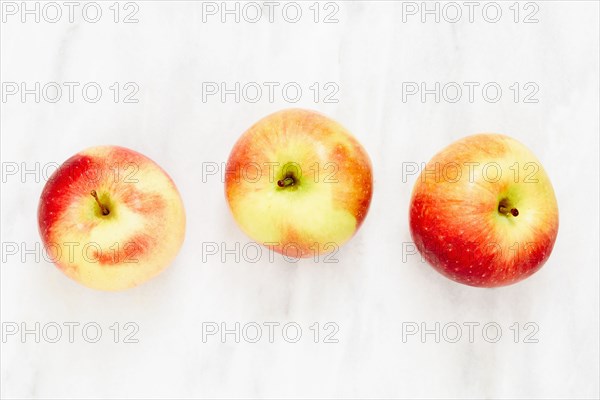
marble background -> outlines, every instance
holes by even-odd
[[[36,321],[53,338],[52,322],[64,327],[57,344],[30,335],[4,335],[1,354],[1,393],[3,398],[384,397],[415,398],[599,398],[599,282],[598,265],[599,3],[556,1],[518,4],[518,23],[513,2],[498,2],[502,15],[495,24],[495,6],[480,2],[469,22],[468,7],[458,2],[463,17],[453,24],[457,9],[439,2],[440,21],[422,11],[420,3],[362,2],[299,3],[301,19],[293,24],[295,6],[277,5],[270,23],[264,3],[262,19],[252,23],[256,9],[239,2],[240,21],[223,12],[221,3],[146,1],[120,5],[117,23],[113,2],[99,2],[101,19],[93,24],[95,8],[79,2],[70,23],[67,7],[58,3],[63,16],[55,24],[56,9],[39,2],[40,21],[20,11],[20,3],[3,2],[1,36],[2,223],[1,318],[5,332],[12,324],[34,330]],[[270,261],[265,252],[258,263],[209,255],[204,263],[201,243],[249,243],[229,215],[220,177],[203,177],[203,166],[224,163],[236,138],[255,121],[273,111],[294,106],[316,109],[343,123],[364,145],[373,160],[375,188],[370,214],[354,239],[337,253],[338,263],[288,262],[278,256]],[[415,176],[402,179],[402,162],[424,162],[445,145],[465,135],[483,131],[508,133],[529,146],[543,163],[554,184],[560,208],[560,231],[552,256],[540,272],[518,285],[491,290],[473,288],[450,282],[401,247],[410,240],[407,211]],[[47,169],[86,147],[101,144],[116,144],[137,149],[165,168],[177,183],[187,208],[187,238],[175,263],[161,276],[137,288],[119,293],[96,292],[75,284],[47,262],[23,251],[40,245],[35,212]],[[292,81],[303,90],[295,104],[276,89],[271,102],[266,88],[261,98],[207,95],[206,83],[278,82],[279,88]],[[264,327],[258,343],[215,335],[201,340],[206,323]],[[407,83],[459,83],[465,91],[458,102],[450,91],[439,100],[406,95]],[[36,103],[34,95],[12,95],[12,84],[58,83],[65,91],[55,104],[51,86]],[[429,329],[448,328],[437,344],[434,334],[402,337],[411,324]],[[303,331],[298,343],[286,342],[281,329],[285,323],[297,323]],[[102,96],[95,104],[85,99],[80,88],[90,81],[102,87]],[[81,328],[86,323],[97,323],[103,334],[98,343],[88,343]],[[501,98],[494,103],[485,99],[480,88],[491,81],[502,88]],[[488,322],[503,329],[497,344],[488,342],[481,329]],[[455,344],[448,341],[455,323],[462,327],[462,336]],[[279,323],[271,344],[265,322]],[[337,326],[336,343],[325,343],[325,335]],[[464,82],[478,82],[472,102]],[[78,82],[71,103],[65,82]],[[18,243],[18,255],[7,254],[6,243]],[[66,323],[78,323],[70,344]],[[123,102],[136,86],[136,103]],[[472,343],[465,323],[476,323]],[[511,87],[516,81],[520,92],[516,102]],[[119,98],[114,102],[113,82],[118,82]],[[315,321],[319,323],[318,343],[314,342]],[[309,88],[316,82],[320,98]]]

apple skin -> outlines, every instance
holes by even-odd
[[[478,134],[461,139],[451,144],[432,158],[422,172],[413,189],[409,215],[411,235],[416,246],[428,263],[445,276],[459,283],[479,287],[495,287],[513,284],[528,277],[541,268],[551,254],[557,235],[559,222],[557,201],[550,180],[537,158],[523,145],[510,137],[498,134]],[[500,212],[500,202],[504,202],[502,211],[517,209],[518,215],[513,217],[512,212]],[[488,168],[484,176],[484,167],[496,162],[500,167]],[[459,178],[456,165],[461,166],[462,174]],[[501,176],[495,174],[499,168]],[[464,164],[472,162],[480,165]],[[437,165],[439,173],[434,172]]]
[[[371,162],[366,152],[357,140],[340,124],[317,112],[300,109],[285,109],[267,116],[256,123],[243,134],[234,146],[228,160],[225,178],[225,193],[231,211],[238,225],[249,237],[275,251],[294,258],[315,257],[334,251],[350,239],[359,228],[367,215],[372,195],[373,180]],[[294,182],[293,186],[280,187],[277,183],[291,173]],[[252,169],[252,165],[260,167]]]
[[[41,194],[38,211],[39,232],[47,252],[58,268],[70,278],[88,287],[101,290],[114,291],[134,287],[156,276],[170,264],[177,254],[183,242],[185,233],[185,211],[179,192],[170,177],[154,162],[140,153],[119,146],[99,146],[87,149],[71,157],[57,169],[47,182]],[[99,201],[108,208],[109,214],[103,215],[100,207],[90,191],[96,191]]]

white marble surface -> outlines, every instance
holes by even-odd
[[[598,2],[538,2],[537,23],[514,23],[511,2],[501,3],[502,19],[496,24],[483,20],[481,3],[469,24],[466,5],[459,23],[420,21],[419,15],[402,17],[406,3],[376,2],[338,3],[337,23],[314,23],[311,3],[302,3],[302,19],[296,25],[282,19],[282,5],[275,9],[274,22],[220,22],[219,16],[203,15],[201,2],[138,2],[137,24],[113,23],[112,2],[100,3],[103,13],[98,24],[84,21],[80,3],[70,24],[65,5],[61,22],[51,23],[28,16],[24,24],[6,8],[1,31],[1,79],[3,83],[98,82],[104,94],[96,104],[85,101],[78,89],[71,104],[66,90],[56,104],[11,95],[1,104],[2,168],[61,162],[85,147],[100,144],[117,144],[133,148],[153,158],[171,174],[183,195],[188,215],[187,239],[175,263],[161,276],[138,288],[117,294],[88,290],[66,278],[48,262],[4,254],[1,273],[1,318],[6,330],[9,323],[63,324],[63,337],[55,344],[28,334],[24,343],[18,335],[6,337],[1,350],[1,393],[3,398],[389,397],[408,398],[598,398],[599,259],[598,255],[599,13]],[[361,140],[373,160],[376,187],[369,216],[356,237],[336,255],[340,263],[286,262],[280,257],[255,263],[210,257],[203,264],[201,242],[248,243],[229,214],[219,178],[202,179],[202,162],[223,163],[236,139],[250,124],[269,113],[292,105],[316,109],[340,121]],[[412,255],[403,264],[401,243],[410,241],[407,212],[414,176],[402,183],[401,162],[423,162],[456,138],[482,131],[504,132],[520,139],[539,156],[554,184],[560,208],[560,229],[554,252],[545,267],[530,279],[513,286],[491,290],[471,288],[450,282]],[[44,177],[8,175],[2,186],[2,243],[39,244],[36,211]],[[477,89],[472,104],[464,93],[461,102],[402,100],[402,82],[480,82],[497,82],[504,92],[497,104],[486,101]],[[203,103],[202,82],[297,82],[304,91],[299,103],[289,104],[277,90],[272,104],[265,93],[257,103],[212,97]],[[298,344],[286,343],[278,327],[270,344],[266,326],[258,343],[213,337],[201,341],[204,322],[299,324],[304,331]],[[463,325],[463,337],[456,343],[412,336],[403,343],[402,330],[409,322]],[[134,81],[139,87],[136,104],[114,103],[109,85]],[[533,82],[539,87],[538,103],[513,102],[511,84]],[[337,103],[315,102],[309,87],[313,82],[338,84]],[[113,343],[111,324],[136,323],[138,343]],[[313,343],[311,324],[337,323],[336,343]],[[81,332],[82,324],[96,322],[104,332],[98,343],[86,343]],[[491,321],[503,329],[498,343],[487,343],[480,328]],[[537,324],[536,343],[524,343],[524,323]],[[78,322],[73,343],[68,342],[67,322]],[[467,322],[480,323],[470,344]],[[520,338],[515,344],[511,325],[520,323]],[[520,5],[520,19],[535,10]],[[321,3],[321,19],[332,10]],[[46,8],[48,19],[56,11]]]

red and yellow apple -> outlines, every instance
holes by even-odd
[[[179,192],[170,177],[154,162],[138,152],[118,146],[100,146],[87,149],[73,156],[60,166],[47,182],[41,195],[38,212],[39,229],[46,251],[61,271],[74,280],[88,287],[104,290],[120,290],[136,286],[155,276],[167,267],[176,256],[184,240],[185,228],[185,211]]]
[[[426,165],[414,187],[410,208],[410,230],[416,246],[426,260],[438,271],[453,280],[468,285],[482,287],[494,287],[512,284],[529,276],[541,268],[551,254],[558,231],[558,207],[552,185],[540,162],[525,146],[510,137],[498,134],[480,134],[463,138],[453,143],[433,157]]]
[[[287,109],[272,114],[260,120],[246,131],[235,144],[228,159],[225,181],[226,197],[234,218],[243,231],[254,240],[278,252],[291,257],[309,257],[329,253],[348,241],[361,225],[367,214],[372,194],[372,169],[369,157],[358,141],[340,124],[327,117],[316,112],[299,109]]]

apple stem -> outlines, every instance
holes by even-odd
[[[285,187],[293,185],[295,182],[293,178],[291,177],[287,177],[282,180],[279,180],[277,183],[279,187]]]
[[[110,212],[108,208],[103,204],[101,203],[95,190],[92,190],[90,193],[95,199],[101,210],[102,215],[108,215]]]
[[[509,208],[503,205],[500,205],[498,209],[499,212],[505,215],[508,215],[509,213],[513,216],[516,217],[520,214],[519,213],[518,209],[514,208]]]

